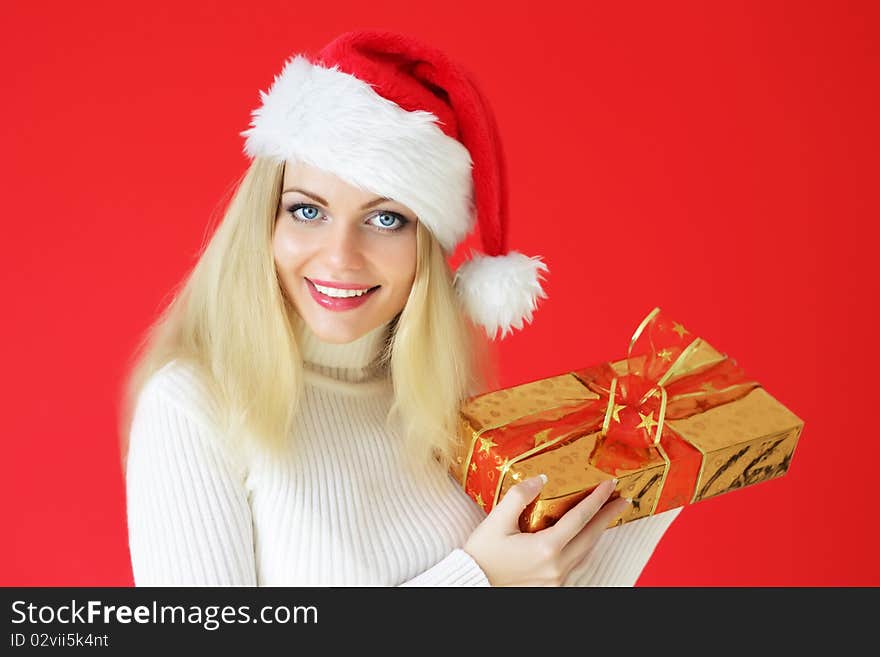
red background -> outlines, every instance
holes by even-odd
[[[873,2],[627,3],[470,2],[431,8],[410,2],[248,3],[31,3],[20,0],[1,9],[3,233],[0,256],[4,300],[0,345],[2,417],[0,585],[131,585],[116,429],[120,378],[137,338],[194,260],[210,218],[246,164],[239,132],[289,54],[314,51],[344,29],[375,27],[405,31],[433,42],[472,69],[493,102],[505,141],[512,187],[510,247],[544,256],[551,269],[545,300],[531,327],[500,344],[502,384],[509,385],[622,356],[637,323],[656,305],[732,357],[807,424],[787,476],[687,507],[658,547],[639,585],[880,585],[876,499],[878,432],[875,420],[877,275],[878,13]]]

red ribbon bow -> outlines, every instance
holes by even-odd
[[[666,420],[682,419],[742,397],[761,384],[747,379],[745,372],[726,356],[695,363],[688,362],[703,343],[680,324],[663,316],[659,308],[654,308],[634,332],[622,367],[612,368],[610,363],[576,372],[577,376],[606,402],[601,437],[590,459],[594,466],[608,472],[637,468],[650,458],[652,449],[656,449],[668,463],[664,486],[654,512],[659,512],[689,503],[693,499],[703,455],[670,428]]]

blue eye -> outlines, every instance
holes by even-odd
[[[297,204],[287,209],[293,216],[295,220],[305,223],[310,223],[317,219],[320,212],[316,207],[304,204]],[[301,212],[304,214],[297,214]]]
[[[373,218],[378,220],[378,224],[373,224],[377,229],[384,231],[396,231],[402,229],[409,221],[401,215],[391,212],[383,211],[376,214]],[[398,222],[396,226],[394,223]]]

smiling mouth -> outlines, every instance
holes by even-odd
[[[370,287],[352,288],[345,288],[328,285],[322,285],[306,277],[305,279],[315,291],[326,297],[334,299],[355,299],[360,298],[369,294],[381,287],[378,285]]]

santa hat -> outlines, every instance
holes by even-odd
[[[334,174],[356,186],[409,206],[449,255],[468,236],[477,220],[484,253],[474,252],[455,272],[455,288],[467,313],[493,340],[500,329],[502,340],[509,331],[531,321],[539,298],[547,298],[540,283],[548,267],[538,258],[507,250],[508,211],[505,164],[497,127],[491,109],[469,73],[438,50],[408,36],[384,31],[353,31],[337,37],[313,58],[301,54],[290,57],[268,92],[260,92],[262,105],[252,112],[251,127],[240,134],[246,138],[244,150],[249,157],[263,156],[281,160],[301,161]]]

